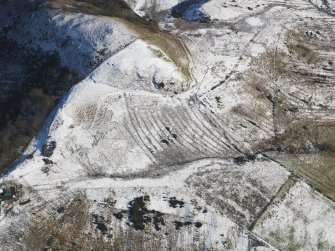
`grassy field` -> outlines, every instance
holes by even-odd
[[[290,171],[292,172],[317,190],[333,200],[335,200],[335,181],[335,152],[325,152],[302,154],[298,154],[276,153],[274,152],[267,155],[284,166]]]

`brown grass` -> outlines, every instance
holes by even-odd
[[[22,240],[26,250],[39,250],[43,249],[56,250],[81,250],[85,251],[92,250],[110,250],[110,244],[105,241],[102,236],[98,235],[92,237],[90,231],[91,217],[88,210],[89,208],[87,199],[83,195],[79,195],[66,206],[64,214],[60,216],[56,214],[48,214],[48,216],[40,219],[33,224],[30,224]]]
[[[316,141],[319,146],[323,149],[331,152],[335,152],[335,124],[330,124],[326,125],[321,125],[317,126],[317,130]]]
[[[309,64],[312,63],[316,64],[319,60],[317,52],[314,43],[313,45],[313,40],[309,39],[308,38],[302,31],[298,31],[290,30],[286,33],[286,46],[291,55],[298,60],[302,61]]]
[[[194,240],[184,248],[178,247],[178,243],[186,241],[182,235],[166,217],[165,220],[168,225],[162,227],[162,231],[154,231],[149,224],[144,231],[140,231],[136,230],[130,226],[123,226],[119,220],[112,220],[112,215],[115,211],[113,198],[111,206],[103,208],[101,214],[108,215],[105,219],[106,226],[110,230],[105,235],[96,230],[96,225],[92,223],[92,216],[89,211],[89,202],[84,195],[79,194],[65,206],[64,213],[49,212],[46,216],[41,216],[34,222],[30,222],[24,232],[22,243],[25,250],[76,250],[80,251],[99,250],[109,250],[118,251],[125,250],[148,251],[173,250],[204,250],[205,244],[205,239],[197,233],[193,233]]]
[[[154,28],[129,22],[129,21],[118,19],[129,27],[132,30],[136,32],[141,39],[152,45],[157,47],[163,51],[169,58],[178,68],[183,74],[187,79],[191,79],[191,74],[189,68],[189,63],[190,64],[187,50],[182,42],[177,37],[166,32],[161,31],[156,28]]]
[[[74,12],[80,12],[89,14],[94,15],[100,15],[123,18],[132,22],[147,24],[148,22],[140,17],[136,13],[132,12],[128,5],[121,0],[86,0],[82,1],[76,0],[48,0],[46,3],[47,7],[59,9],[63,11]]]
[[[129,9],[122,1],[116,0],[110,0],[100,1],[90,0],[80,1],[72,0],[68,1],[62,0],[49,0],[47,5],[51,6],[55,3],[61,4],[62,11],[89,13],[87,14],[109,16],[114,18],[128,26],[131,30],[135,31],[142,40],[161,49],[180,70],[186,78],[190,79],[189,63],[188,54],[182,42],[175,36],[166,32],[160,31],[156,23],[147,21],[146,19],[140,17]],[[150,6],[149,14],[155,19],[156,11],[156,5],[154,0]]]
[[[271,154],[270,156],[279,163],[286,167],[290,171],[296,175],[301,178],[307,183],[317,190],[330,198],[330,199],[335,200],[335,193],[334,184],[335,174],[334,169],[335,161],[334,152],[316,152],[318,153],[294,154]]]
[[[315,131],[316,123],[309,120],[303,121],[296,121],[293,123],[287,125],[285,132],[279,135],[278,136],[276,144],[279,145],[289,152],[306,152],[310,151],[309,146],[316,143],[315,139],[316,137]]]
[[[294,109],[298,112],[308,110],[313,99],[315,84],[315,76],[306,71],[311,64],[317,65],[324,61],[317,51],[322,47],[317,40],[307,37],[303,30],[296,31],[290,30],[285,34],[285,44],[287,47],[288,53],[284,51],[275,49],[269,49],[256,58],[252,59],[250,69],[243,79],[247,82],[247,87],[251,94],[257,99],[258,105],[262,107],[262,103],[274,102],[273,117],[273,122],[276,134],[276,146],[280,145],[285,149],[289,151],[306,151],[311,143],[315,143],[315,134],[313,121],[299,121],[295,118]],[[293,86],[299,93],[289,93]]]
[[[97,103],[93,103],[93,102],[91,103],[87,103],[84,105],[77,108],[76,109],[74,119],[75,117],[75,122],[80,125],[86,126],[90,126],[93,122],[96,115],[98,111],[98,107]]]

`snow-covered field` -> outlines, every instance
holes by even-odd
[[[335,230],[333,223],[335,219],[334,210],[334,203],[325,198],[317,192],[312,190],[309,186],[301,182],[297,182],[292,188],[279,205],[275,205],[262,216],[257,223],[254,229],[256,233],[262,236],[271,243],[277,242],[279,250],[287,250],[293,247],[298,250],[332,250],[335,244],[334,234]]]
[[[177,38],[176,53],[182,44],[184,50],[180,57],[188,57],[188,75],[161,43],[152,43],[137,29],[118,18],[59,12],[41,8],[23,16],[21,29],[9,31],[6,36],[20,44],[58,53],[63,64],[85,76],[62,100],[16,164],[2,179],[0,188],[14,186],[18,192],[15,199],[2,201],[0,211],[0,243],[4,250],[32,250],[44,247],[79,250],[89,250],[89,246],[81,246],[86,235],[118,250],[301,250],[333,250],[335,246],[335,231],[334,227],[335,207],[334,198],[327,198],[313,188],[322,181],[318,175],[321,169],[317,166],[306,175],[304,171],[297,172],[268,151],[284,151],[288,154],[324,151],[334,153],[332,138],[327,136],[335,122],[334,57],[335,20],[331,13],[321,11],[307,1],[257,1],[237,0],[232,2],[211,0],[207,1],[192,1],[179,18],[166,14],[179,1],[158,1],[154,10],[165,15],[160,18],[160,27]],[[128,5],[140,16],[144,16],[154,1],[128,1]],[[62,230],[77,217],[85,219],[68,241]],[[197,14],[208,19],[196,22],[188,16]],[[72,207],[79,201],[81,206],[73,218]],[[335,164],[334,159],[329,156],[327,166]],[[333,181],[327,181],[327,187],[334,185]],[[41,232],[39,240],[31,241]]]

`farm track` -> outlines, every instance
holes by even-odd
[[[283,200],[285,196],[296,183],[296,178],[294,177],[289,177],[286,181],[280,188],[277,192],[268,203],[257,216],[256,216],[254,221],[252,222],[248,228],[248,230],[252,232],[254,228],[265,215],[267,215],[268,212],[271,212],[273,207],[277,205]]]

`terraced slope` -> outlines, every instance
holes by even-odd
[[[1,185],[11,193],[15,190],[15,197],[7,196],[0,206],[0,243],[7,249],[109,250],[233,250],[237,251],[274,250],[332,250],[335,246],[334,226],[330,224],[335,218],[334,192],[332,179],[334,171],[334,62],[334,19],[329,11],[321,11],[308,1],[260,1],[238,0],[231,2],[213,1],[187,1],[180,4],[170,0],[167,4],[135,1],[128,5],[145,18],[156,16],[157,25],[153,29],[149,21],[135,23],[122,19],[131,12],[129,8],[120,16],[113,12],[120,2],[94,1],[53,1],[49,11],[32,10],[34,23],[45,22],[45,27],[55,26],[56,38],[27,28],[10,31],[7,36],[26,46],[32,37],[38,38],[37,45],[49,51],[52,45],[59,54],[61,62],[81,71],[85,76],[62,100],[47,120],[45,125],[23,154],[1,180]],[[67,50],[53,43],[54,39],[62,39],[69,35]],[[156,5],[149,16],[146,7]],[[135,20],[140,17],[132,13],[131,19]],[[83,59],[77,64],[72,64],[79,58]],[[74,30],[77,36],[70,36]],[[110,17],[95,16],[104,14]]]

